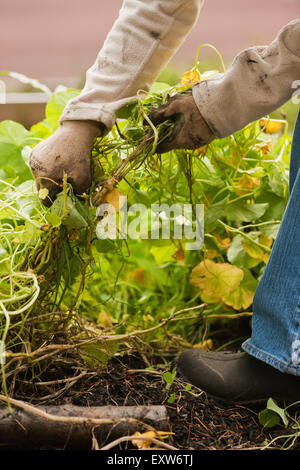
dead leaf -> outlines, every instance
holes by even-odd
[[[98,314],[97,321],[101,326],[105,328],[110,327],[113,325],[114,321],[110,314],[105,311],[102,311]]]
[[[266,263],[268,263],[267,262],[269,258],[269,253],[265,251],[264,250],[264,249],[248,239],[244,239],[242,242],[243,249],[249,254],[252,258],[260,260]],[[270,239],[264,235],[263,236],[261,235],[258,240],[261,244],[266,246],[266,249],[270,247],[272,243],[272,239]]]
[[[254,149],[261,151],[263,155],[268,155],[270,152],[272,145],[273,145],[272,142],[268,141],[269,142],[261,142],[254,145]]]
[[[182,264],[184,261],[185,257],[185,253],[182,247],[178,249],[177,249],[172,256],[179,264]]]
[[[146,281],[146,273],[144,268],[135,268],[137,269],[133,270],[130,274],[133,281],[138,283],[142,285],[145,285]]]
[[[133,434],[133,436],[144,437],[146,438],[144,439],[131,439],[131,443],[140,449],[148,449],[151,447],[152,443],[150,439],[158,439],[166,437],[175,433],[160,431],[148,431],[144,433],[137,432]]]
[[[207,351],[211,350],[213,347],[213,343],[212,339],[208,339],[193,345],[193,348],[206,350]]]
[[[198,157],[202,157],[203,156],[207,153],[208,145],[205,145],[196,149],[196,154]]]
[[[236,185],[236,189],[235,192],[237,195],[242,196],[248,193],[255,188],[260,186],[261,182],[260,178],[251,177],[250,175],[245,174],[244,173]]]
[[[226,249],[230,247],[231,243],[231,239],[229,237],[225,237],[223,240],[222,237],[217,233],[212,233],[212,234],[217,240],[218,246],[219,246]]]
[[[110,204],[114,208],[116,212],[120,210],[122,208],[126,201],[126,196],[125,196],[121,193],[119,189],[115,188],[114,188],[106,194],[103,200],[103,203]]]
[[[208,259],[213,259],[219,256],[219,252],[217,250],[213,249],[207,249],[209,250],[205,250],[205,258]]]

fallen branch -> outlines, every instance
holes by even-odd
[[[155,430],[159,427],[167,427],[167,414],[165,406],[123,406],[83,407],[70,405],[54,406],[42,406],[38,408],[22,401],[9,398],[9,403],[14,409],[12,414],[6,405],[0,408],[0,448],[35,448],[42,447],[60,449],[70,448],[83,449],[91,449],[93,436],[102,446],[109,436],[115,439],[121,436],[132,434],[139,429]],[[4,395],[0,395],[0,401],[7,403],[7,399]]]

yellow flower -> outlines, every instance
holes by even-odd
[[[181,80],[181,84],[184,85],[194,84],[198,83],[201,79],[199,71],[195,68],[192,68],[192,69],[184,73],[184,74]]]
[[[278,120],[273,120],[261,119],[259,122],[260,127],[263,132],[269,134],[273,134],[279,131],[283,128],[283,122]]]

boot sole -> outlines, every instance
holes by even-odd
[[[274,399],[279,406],[283,407],[289,406],[295,403],[300,400],[284,399],[269,395],[267,398],[261,398],[250,400],[237,400],[221,397],[216,396],[203,390],[199,386],[194,385],[206,394],[206,396],[223,405],[236,405],[245,406],[251,408],[265,408],[267,404],[268,399],[270,398]],[[193,385],[190,380],[186,378],[179,368],[177,370],[179,374],[180,378],[181,378],[188,384]],[[300,403],[297,403],[293,409],[300,410]]]

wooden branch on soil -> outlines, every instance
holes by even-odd
[[[43,406],[35,407],[19,400],[9,399],[10,405],[14,408],[11,413],[6,403],[0,406],[0,449],[37,449],[41,448],[50,449],[91,449],[93,438],[101,445],[105,445],[110,441],[133,433],[139,430],[167,429],[168,423],[167,412],[165,406],[117,406],[83,407],[71,405],[53,406]],[[3,403],[7,398],[0,394],[0,399]]]

